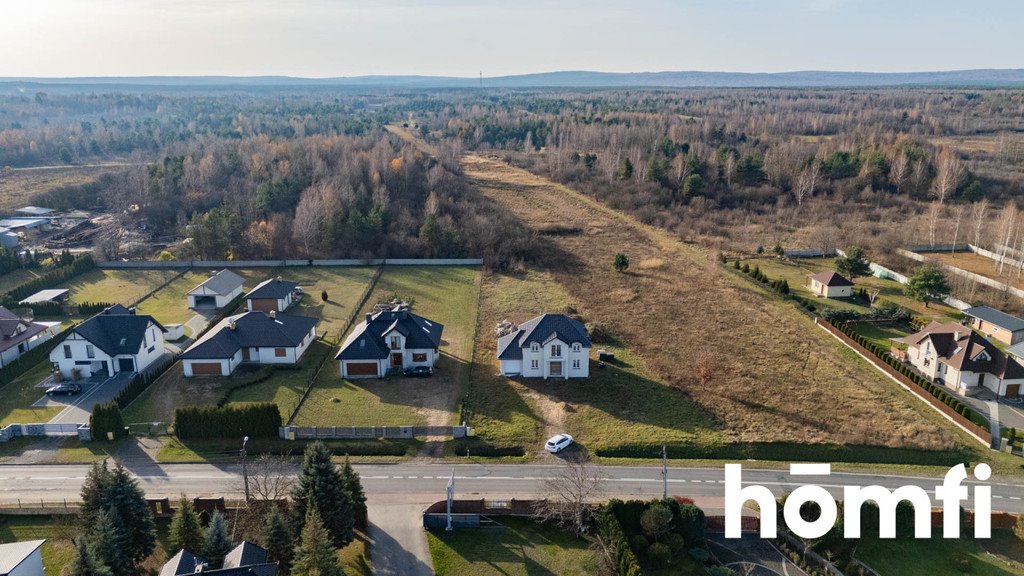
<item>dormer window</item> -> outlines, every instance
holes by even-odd
[[[540,351],[540,347],[538,343],[534,342],[532,343],[531,344],[531,351],[536,352]]]
[[[578,343],[573,343],[572,346],[572,351],[575,352],[580,352],[581,350],[581,345]]]
[[[979,354],[975,356],[974,360],[979,361],[987,361],[991,360],[991,358],[987,352],[983,350]]]

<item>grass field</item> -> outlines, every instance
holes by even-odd
[[[795,259],[788,261],[775,258],[763,258],[746,261],[751,267],[758,265],[770,279],[786,278],[792,292],[802,297],[811,299],[816,306],[851,310],[863,313],[870,309],[864,301],[857,299],[827,299],[817,297],[810,292],[807,283],[807,276],[818,272],[835,270],[834,258],[817,258]],[[855,290],[862,288],[880,290],[879,300],[892,302],[909,310],[914,314],[940,322],[957,321],[963,316],[956,309],[941,303],[933,303],[926,307],[920,302],[903,295],[903,285],[894,280],[871,277],[859,277],[854,280]]]
[[[450,425],[455,417],[454,411],[459,392],[466,384],[475,331],[480,270],[473,268],[451,267],[388,267],[382,274],[363,311],[371,311],[374,303],[386,300],[394,295],[414,302],[413,309],[415,313],[444,325],[441,349],[442,357],[435,368],[434,376],[428,379],[394,378],[347,381],[340,378],[337,362],[329,360],[295,418],[294,425],[310,426]]]
[[[117,303],[127,306],[132,305],[148,293],[174,277],[179,272],[171,270],[102,270],[96,269],[79,276],[64,286],[70,290],[70,299],[72,303]]]
[[[647,226],[573,191],[492,158],[465,156],[463,166],[467,177],[485,194],[530,228],[539,231],[552,224],[567,224],[581,228],[580,234],[540,237],[550,275],[570,297],[584,318],[601,324],[634,353],[648,381],[678,389],[704,409],[689,411],[690,421],[676,423],[677,428],[699,430],[709,419],[731,441],[797,442],[807,444],[826,442],[947,449],[964,441],[937,415],[912,398],[865,363],[853,361],[843,349],[790,304],[772,298],[761,288],[722,269],[712,253],[683,243],[662,230]],[[705,386],[694,375],[695,356],[703,350],[714,356],[717,369]],[[624,252],[635,265],[627,274],[616,273],[611,265],[614,252]],[[621,411],[623,422],[638,417],[631,411]]]
[[[265,381],[242,387],[232,387],[228,395],[229,403],[272,402],[278,405],[282,417],[282,422],[287,422],[299,404],[309,382],[324,356],[333,353],[334,347],[325,341],[318,339],[311,344],[298,363],[298,369],[276,369],[271,372],[271,377]],[[332,367],[328,363],[324,369],[328,370]]]
[[[24,269],[19,269],[0,276],[0,294],[5,294],[33,280],[41,275],[39,271]]]
[[[151,296],[139,303],[138,313],[152,315],[159,323],[166,324],[184,323],[194,316],[195,312],[188,308],[187,293],[208,278],[208,273],[190,271],[174,280]]]
[[[1004,266],[1002,275],[999,271],[999,263],[987,257],[971,252],[959,252],[955,253],[941,252],[922,254],[927,258],[939,261],[967,271],[972,272],[1009,285],[1018,288],[1024,289],[1024,277],[1017,278],[1016,269],[1009,265]]]
[[[331,268],[311,267],[309,268],[287,268],[280,274],[283,278],[298,282],[306,293],[299,303],[287,312],[296,314],[321,317],[321,322],[317,328],[317,332],[333,342],[340,342],[339,337],[360,298],[372,279],[376,269],[371,267],[359,268],[349,267]],[[328,293],[329,298],[327,302],[322,302],[321,293],[325,289]]]
[[[0,170],[0,211],[8,212],[20,207],[33,203],[36,196],[59,187],[84,184],[94,181],[103,174],[118,169],[109,167],[81,167],[69,166],[59,168],[40,170],[12,170],[8,171]]]
[[[933,534],[931,539],[908,539],[890,540],[864,539],[859,543],[856,554],[859,559],[884,575],[917,576],[959,576],[963,574],[982,576],[1024,576],[1024,544],[1018,540],[1007,530],[993,531],[993,539],[986,541],[979,541],[968,538],[949,540],[942,539],[940,534]]]
[[[537,524],[526,518],[499,518],[500,526],[475,529],[459,529],[449,533],[430,531],[427,536],[436,574],[440,576],[517,576],[540,575],[579,576],[597,574],[599,565],[597,554],[591,547],[588,540],[579,539],[557,528]]]
[[[33,367],[17,378],[0,388],[0,427],[13,423],[45,423],[54,417],[61,411],[60,407],[34,408],[30,406],[44,395],[44,389],[34,387],[50,373],[51,365],[47,359]]]

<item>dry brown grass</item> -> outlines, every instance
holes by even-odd
[[[646,226],[573,191],[492,158],[471,155],[464,158],[465,174],[488,196],[535,229],[551,222],[551,214],[558,214],[567,225],[578,225],[586,231],[580,235],[547,237],[552,258],[549,274],[586,318],[606,325],[638,356],[654,378],[683,390],[714,417],[728,438],[738,441],[834,442],[938,449],[954,445],[954,433],[933,413],[840,346],[799,312],[718,266],[704,249],[686,245],[662,230]],[[712,386],[701,387],[694,372],[697,352],[712,347],[717,353],[722,372]],[[612,254],[622,252],[636,262],[660,260],[662,267],[619,274],[612,269]]]
[[[105,173],[112,171],[111,167],[68,167],[42,170],[0,170],[0,211],[9,211],[32,203],[34,198],[40,194],[59,187],[89,183],[95,180]]]
[[[659,258],[649,258],[640,261],[637,266],[640,270],[660,270],[665,267],[666,263],[663,259]]]

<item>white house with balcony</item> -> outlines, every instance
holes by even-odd
[[[440,355],[439,351],[444,325],[412,313],[404,304],[393,309],[366,315],[364,321],[357,325],[346,339],[334,359],[339,361],[341,377],[349,379],[375,377],[382,378],[390,371],[419,367],[433,367]]]
[[[917,333],[894,341],[907,345],[906,358],[911,365],[934,382],[949,387],[961,394],[972,395],[987,389],[999,397],[1013,397],[1020,396],[1024,387],[1024,367],[1013,358],[1002,352],[993,344],[967,326],[954,323],[932,323]]]
[[[143,370],[164,354],[164,328],[151,316],[139,315],[121,305],[115,305],[74,327],[69,334],[50,354],[52,365],[66,378],[101,376],[110,376],[122,372],[138,372]]]
[[[517,326],[511,326],[507,333],[499,337],[497,351],[502,374],[509,376],[552,378],[584,378],[589,376],[589,356],[591,344],[586,328],[582,323],[563,314],[544,314]]]

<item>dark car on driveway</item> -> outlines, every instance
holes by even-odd
[[[409,377],[430,377],[432,374],[432,369],[428,366],[414,366],[416,367],[411,367],[404,370],[404,376]]]
[[[62,383],[49,387],[46,391],[46,395],[56,395],[60,394],[71,395],[81,392],[81,388],[78,384],[72,383]]]

